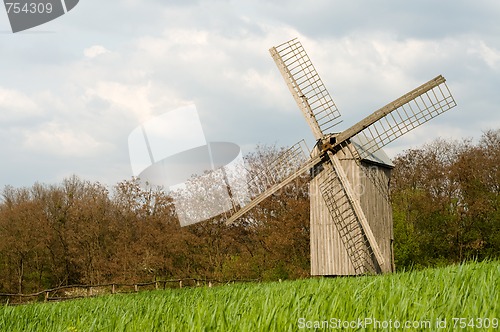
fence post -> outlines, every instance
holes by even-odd
[[[133,285],[135,293],[139,292],[139,286],[146,286],[154,284],[157,291],[160,287],[159,283],[163,284],[163,289],[166,289],[166,283],[179,281],[179,288],[195,286],[206,286],[208,281],[208,287],[213,287],[215,283],[221,283],[223,281],[202,279],[204,280],[193,278],[186,278],[184,279],[162,280],[156,280],[153,282],[141,284],[111,284],[100,285],[96,284],[92,285],[82,285],[61,287],[53,289],[42,290],[34,295],[12,294],[3,294],[3,296],[7,296],[7,305],[13,300],[19,297],[19,302],[22,303],[23,297],[38,296],[44,294],[44,302],[47,302],[51,300],[50,295],[51,292],[56,292],[61,289],[66,289],[68,288],[73,289],[77,288],[80,290],[86,289],[86,297],[93,297],[93,288],[97,288],[96,296],[100,296],[99,288],[111,286],[111,293],[116,295],[117,291],[116,287],[124,286],[129,287]],[[244,282],[254,281],[261,282],[260,278],[250,280],[230,280],[229,283]],[[192,286],[189,282],[184,286],[184,280],[193,280]],[[63,298],[52,298],[52,300],[65,298],[68,296],[63,296]],[[279,278],[279,282],[283,282],[283,280]],[[82,295],[78,292],[78,297]]]

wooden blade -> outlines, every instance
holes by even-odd
[[[226,220],[226,224],[230,224],[234,222],[257,205],[270,196],[290,183],[305,172],[321,161],[321,157],[316,157],[309,160],[294,172],[280,182],[274,185],[256,197],[249,203],[232,215]]]
[[[378,110],[363,120],[341,133],[337,137],[337,145],[356,135],[361,135],[361,140],[366,142],[358,148],[361,159],[371,154],[413,129],[456,106],[456,103],[447,86],[444,77],[439,76],[426,83]]]
[[[366,270],[375,273],[376,269],[371,260],[370,250],[373,252],[376,262],[381,271],[385,273],[390,271],[390,267],[385,261],[364,213],[358,200],[355,196],[348,179],[343,169],[337,156],[328,150],[328,155],[331,162],[323,164],[327,172],[331,173],[327,178],[327,180],[320,185],[320,190],[322,195],[335,223],[355,269],[356,273],[362,273]]]
[[[301,44],[296,38],[281,45],[274,47],[269,50],[288,87],[311,129],[316,139],[322,138],[327,131],[342,121],[335,121],[340,117],[340,113],[321,80],[312,63]]]

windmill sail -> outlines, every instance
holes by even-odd
[[[296,179],[321,161],[321,157],[319,156],[309,160],[294,172],[280,182],[272,186],[262,193],[256,197],[248,204],[229,217],[226,221],[226,224],[231,224],[248,212],[257,205],[273,194],[281,189]]]
[[[349,201],[346,196],[339,178],[336,174],[334,169],[331,164],[326,164],[324,174],[321,173],[322,181],[319,187],[321,194],[332,217],[332,219],[341,240],[347,252],[356,274],[361,274],[366,271],[376,272],[373,262],[369,259],[371,255],[369,244],[364,235],[361,227]]]
[[[249,174],[248,188],[251,196],[254,197],[262,193],[272,186],[282,181],[290,175],[296,172],[309,158],[309,150],[304,140],[302,140],[282,152],[275,158],[266,163],[261,164],[247,171]]]
[[[340,113],[323,83],[302,45],[296,38],[281,45],[274,47],[269,50],[285,81],[297,104],[301,110],[305,117],[307,122],[311,128],[316,139],[322,138],[326,132],[342,121],[336,120],[340,117]]]
[[[382,254],[373,234],[358,200],[354,195],[353,191],[337,156],[330,152],[327,153],[332,164],[326,163],[324,164],[327,174],[326,178],[320,185],[320,189],[326,204],[335,223],[339,232],[350,259],[357,273],[364,271],[375,272],[379,269],[385,272],[387,267]],[[377,264],[375,266],[371,258],[372,253]]]
[[[251,202],[233,214],[226,220],[226,224],[231,224],[261,202],[299,177],[321,161],[321,157],[310,158],[304,153],[308,150],[303,139],[288,149],[283,152],[275,159],[261,168],[250,171],[251,175],[248,185],[249,191],[253,197]]]
[[[337,138],[339,143],[344,141],[356,135],[360,136],[360,140],[365,141],[360,147],[364,153],[360,153],[360,158],[365,158],[368,154],[373,153],[413,129],[456,106],[456,103],[447,86],[444,77],[439,76],[385,106],[350,128],[340,134]]]

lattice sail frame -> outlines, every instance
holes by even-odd
[[[439,76],[426,83],[380,109],[362,121],[343,132],[338,137],[340,142],[356,135],[362,135],[366,143],[360,146],[359,158],[363,159],[401,136],[441,114],[456,106],[456,103],[447,86],[444,77]]]
[[[271,161],[266,165],[259,165],[259,168],[249,169],[246,171],[250,174],[250,178],[248,181],[248,186],[251,197],[254,197],[262,193],[274,185],[278,184],[286,178],[298,171],[301,167],[309,158],[309,149],[303,139],[286,150],[279,154],[279,156]]]
[[[340,113],[336,106],[302,45],[296,38],[269,50],[285,81],[297,104],[303,113],[317,140],[322,137],[327,132],[342,121],[336,120],[340,117]]]
[[[332,217],[342,242],[343,243],[356,274],[372,273],[376,273],[376,269],[372,259],[373,251],[367,238],[361,226],[359,219],[352,206],[351,202],[348,198],[339,176],[332,163],[324,163],[324,175],[321,176],[326,179],[319,186],[321,194]]]
[[[253,170],[253,175],[248,183],[251,195],[257,195],[251,199],[253,200],[233,214],[226,220],[226,224],[231,224],[265,199],[273,194],[304,174],[321,161],[321,157],[319,156],[312,158],[305,154],[305,150],[309,151],[303,139],[285,151],[277,158],[261,169]]]

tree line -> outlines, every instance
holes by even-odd
[[[27,293],[64,285],[81,284],[125,283],[150,281],[160,278],[175,279],[180,278],[215,279],[219,280],[252,279],[271,280],[306,277],[309,272],[309,226],[306,175],[253,210],[247,218],[231,226],[225,225],[223,216],[186,227],[180,227],[172,199],[160,188],[144,188],[138,179],[122,181],[109,189],[100,183],[85,181],[73,175],[57,185],[36,184],[28,188],[5,187],[1,193],[0,212],[0,293]],[[283,149],[267,147],[246,157],[249,163],[262,163],[279,154]]]
[[[111,188],[73,176],[56,185],[38,184],[24,188],[5,187],[1,193],[0,210],[0,293],[27,293],[64,285],[80,284],[127,283],[150,281],[160,278],[254,279],[271,280],[307,277],[309,273],[309,214],[308,175],[305,174],[258,206],[236,224],[225,225],[225,216],[180,228],[172,198],[159,188],[144,188],[137,179],[124,180]],[[475,145],[471,140],[455,141],[437,140],[420,148],[405,151],[394,160],[391,198],[393,206],[395,231],[395,257],[397,268],[423,267],[469,260],[500,257],[500,131],[488,131]],[[265,146],[246,156],[246,162],[255,169],[275,158],[284,149]]]
[[[447,141],[439,139],[421,148],[408,150],[396,158],[392,181],[392,196],[395,232],[395,256],[397,265],[401,267],[413,267],[442,265],[472,259],[500,258],[500,130],[484,132],[478,143],[474,144],[470,139],[459,141]]]

